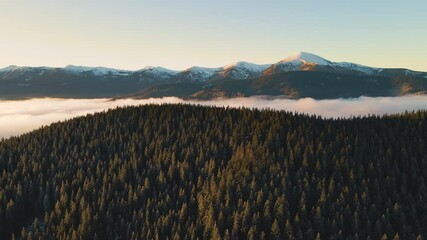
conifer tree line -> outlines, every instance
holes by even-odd
[[[0,141],[0,239],[425,239],[427,233],[427,110],[382,117],[377,116],[359,117],[348,119],[323,119],[319,117],[271,110],[238,109],[181,105],[148,105],[120,108],[56,123],[24,135]]]

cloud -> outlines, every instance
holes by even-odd
[[[243,107],[263,109],[265,108],[320,115],[327,118],[346,117],[373,114],[381,115],[404,112],[406,110],[410,110],[427,109],[427,96],[380,97],[376,98],[364,97],[349,99],[317,100],[307,98],[295,100],[257,96],[256,97],[225,99],[220,99],[205,101],[187,101],[176,97],[154,98],[140,100],[132,99],[126,99],[114,101],[107,99],[34,99],[18,101],[0,101],[0,137],[7,137],[21,134],[43,126],[49,125],[50,123],[113,108],[120,106],[131,106],[149,104],[176,103],[198,104],[202,105],[215,106]]]
[[[203,102],[203,104],[222,106],[238,107],[242,106],[252,108],[270,108],[278,110],[282,110],[319,115],[328,118],[347,117],[372,114],[380,115],[387,114],[400,113],[406,110],[412,110],[427,109],[427,96],[405,96],[401,97],[364,97],[345,99],[317,100],[310,98],[305,98],[297,100],[293,100],[267,97],[258,97],[240,98],[216,100]]]

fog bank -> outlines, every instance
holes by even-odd
[[[324,117],[346,117],[373,114],[381,115],[421,109],[427,109],[427,96],[380,97],[377,98],[365,97],[350,99],[316,100],[309,98],[294,100],[257,96],[256,97],[223,99],[219,99],[207,101],[188,101],[174,97],[143,99],[144,100],[128,99],[113,101],[106,99],[34,99],[18,101],[0,101],[0,137],[7,137],[21,134],[54,122],[92,113],[101,111],[120,106],[131,106],[148,104],[181,103],[206,105],[217,106],[242,107],[255,108],[269,108],[273,109],[320,115]]]

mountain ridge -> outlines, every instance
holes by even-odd
[[[422,71],[417,71],[405,68],[383,68],[366,66],[361,64],[350,62],[334,62],[314,54],[305,52],[298,52],[274,63],[262,64],[257,64],[245,61],[240,61],[221,66],[222,67],[211,67],[195,66],[189,67],[183,70],[174,70],[159,66],[149,66],[136,70],[129,70],[105,67],[100,66],[94,67],[73,65],[71,64],[64,67],[53,67],[39,66],[41,67],[23,66],[11,65],[0,69],[0,73],[9,72],[19,70],[35,70],[40,69],[49,70],[62,70],[77,73],[94,72],[95,75],[105,75],[117,73],[126,73],[130,74],[154,69],[160,72],[167,72],[170,74],[174,75],[191,71],[206,72],[222,72],[230,69],[243,68],[251,70],[256,73],[259,69],[263,69],[261,72],[272,66],[284,64],[291,65],[298,67],[305,64],[318,65],[323,66],[327,65],[351,69],[362,69],[362,68],[374,70],[381,72],[384,69],[395,69],[408,70],[409,74],[418,73],[422,73]],[[206,76],[212,76],[208,74],[202,74]]]
[[[313,54],[302,52],[292,55],[273,64],[254,64],[249,62],[241,61],[215,68],[210,68],[194,66],[181,71],[172,70],[161,67],[148,66],[139,70],[132,71],[101,67],[89,67],[70,65],[63,68],[9,66],[0,70],[0,99],[18,99],[38,97],[81,98],[123,98],[127,97],[140,98],[173,96],[187,98],[210,99],[217,97],[237,97],[258,95],[285,96],[292,98],[310,97],[317,99],[343,98],[365,96],[399,96],[407,94],[425,94],[427,90],[427,72],[418,72],[407,69],[387,68],[376,68],[348,62],[333,62]]]

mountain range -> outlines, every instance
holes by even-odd
[[[309,97],[317,99],[349,98],[363,96],[398,96],[408,94],[427,94],[427,72],[421,72],[405,69],[375,68],[347,62],[333,62],[313,54],[302,52],[288,57],[276,63],[260,65],[243,61],[216,68],[209,68],[194,66],[182,71],[177,71],[159,67],[148,67],[135,71],[122,70],[100,67],[86,67],[69,65],[63,68],[10,66],[0,70],[0,99],[21,99],[37,97],[90,98],[142,98],[172,96],[195,99],[209,99],[221,97],[237,97],[259,95],[277,96],[294,99]]]

